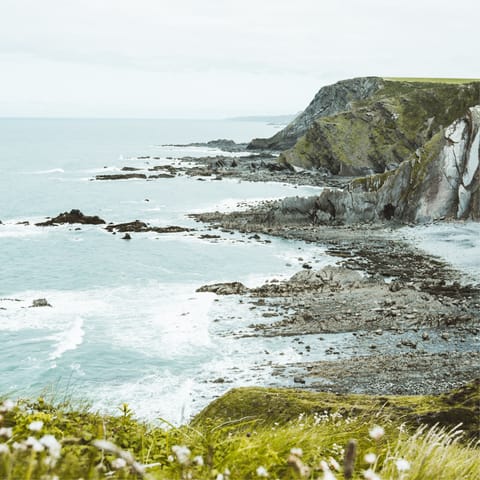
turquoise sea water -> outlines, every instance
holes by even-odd
[[[38,394],[44,389],[91,401],[95,408],[114,410],[121,402],[128,402],[138,415],[151,419],[160,416],[176,422],[189,416],[211,399],[234,385],[267,383],[271,380],[269,360],[302,358],[286,341],[238,339],[230,333],[258,320],[253,311],[235,301],[215,302],[215,295],[195,293],[196,288],[206,283],[239,280],[249,285],[294,273],[302,262],[316,257],[318,262],[333,262],[317,247],[274,239],[269,244],[252,241],[238,234],[221,233],[222,238],[214,242],[198,238],[207,229],[185,216],[190,212],[229,208],[241,201],[311,194],[315,188],[241,182],[234,180],[200,182],[191,178],[105,182],[91,181],[95,174],[116,171],[125,165],[146,167],[146,162],[166,163],[165,157],[189,156],[221,153],[199,148],[173,148],[160,145],[224,138],[246,141],[253,137],[271,135],[275,130],[266,124],[228,121],[106,120],[0,120],[0,269],[0,361],[3,367],[0,379],[0,393],[13,396]],[[189,234],[135,234],[129,243],[97,226],[40,228],[32,223],[73,208],[115,222],[139,219],[157,226],[180,225],[203,230]],[[28,308],[36,298],[46,298],[52,307]],[[226,385],[210,383],[219,377],[226,377]],[[160,156],[163,160],[144,160],[138,156]],[[268,359],[258,352],[269,351]],[[30,225],[17,224],[29,220]]]
[[[145,167],[169,162],[166,157],[213,155],[222,153],[214,150],[160,146],[229,137],[239,142],[274,133],[273,127],[260,123],[224,121],[150,120],[52,120],[0,119],[0,234],[0,395],[35,396],[47,389],[60,399],[67,396],[92,402],[92,408],[114,412],[120,404],[127,401],[138,416],[151,420],[161,417],[173,422],[184,421],[215,397],[238,385],[293,385],[293,381],[271,375],[274,366],[326,358],[325,351],[334,346],[340,349],[339,359],[359,349],[352,334],[324,335],[319,349],[319,338],[305,336],[303,345],[290,338],[242,338],[239,331],[248,333],[249,324],[269,321],[261,315],[268,307],[255,309],[235,296],[217,298],[212,294],[194,292],[200,286],[212,282],[241,281],[250,286],[296,273],[307,260],[318,268],[336,259],[325,256],[323,247],[271,238],[271,243],[257,242],[239,234],[214,231],[222,237],[215,241],[198,238],[209,229],[187,217],[188,213],[233,208],[240,202],[319,192],[316,188],[229,180],[200,182],[193,178],[114,181],[110,182],[90,181],[98,173],[118,172],[122,166]],[[412,228],[398,233],[419,246],[445,257],[480,279],[480,238],[479,223]],[[117,223],[140,219],[156,226],[179,225],[195,228],[196,232],[161,235],[153,233],[135,234],[129,243],[97,226],[36,228],[33,223],[73,208]],[[52,307],[30,308],[33,299],[46,298]],[[159,156],[160,160],[137,158]],[[388,343],[378,348],[390,351]],[[31,225],[17,224],[27,220]]]

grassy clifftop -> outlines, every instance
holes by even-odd
[[[480,470],[478,446],[468,440],[478,434],[479,406],[479,381],[439,397],[372,397],[356,395],[339,395],[275,389],[247,388],[233,390],[211,404],[189,424],[181,427],[149,425],[136,421],[127,405],[120,406],[118,416],[102,415],[72,408],[67,405],[53,405],[42,400],[14,404],[0,401],[0,478],[7,480],[122,479],[210,479],[223,480],[268,478],[297,479],[371,478],[425,480],[476,479]],[[462,422],[466,435],[452,427]]]
[[[328,169],[332,174],[351,175],[359,175],[373,173],[380,173],[397,166],[443,128],[462,116],[469,107],[480,104],[480,81],[470,81],[457,79],[383,79],[380,88],[366,99],[351,102],[348,106],[348,110],[330,116],[317,118],[312,121],[305,135],[301,137],[293,148],[284,152],[281,156],[281,161],[307,168],[315,167]]]

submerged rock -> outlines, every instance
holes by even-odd
[[[36,223],[35,226],[54,226],[60,224],[93,224],[91,225],[105,224],[106,222],[98,216],[88,216],[83,214],[79,209],[73,209],[69,212],[62,213],[55,217],[44,222]]]

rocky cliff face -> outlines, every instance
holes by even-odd
[[[480,220],[480,104],[468,109],[465,115],[454,121],[435,135],[408,160],[402,163],[397,170],[354,180],[346,190],[324,190],[320,196],[306,199],[292,198],[282,200],[269,214],[269,222],[337,224],[375,222],[393,220],[422,223],[444,218]]]
[[[382,79],[377,77],[364,77],[340,81],[332,85],[326,86],[319,90],[319,91],[307,108],[282,130],[272,137],[268,139],[255,139],[249,144],[248,148],[253,150],[256,149],[285,150],[294,146],[300,137],[304,135],[316,119],[333,115],[351,110],[353,101],[366,99],[370,97],[377,91],[382,88],[384,83]]]
[[[295,166],[322,169],[333,175],[366,175],[383,172],[394,169],[437,133],[462,115],[467,108],[480,103],[480,82],[460,84],[396,81],[373,78],[347,80],[321,90],[312,104],[289,126],[267,142],[264,146],[283,147],[297,137],[296,145],[282,154],[279,161]],[[297,138],[304,131],[304,135]]]

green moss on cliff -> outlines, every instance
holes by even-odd
[[[284,153],[281,160],[304,167],[326,167],[334,174],[361,174],[370,171],[381,173],[388,167],[402,162],[410,157],[414,152],[443,128],[462,116],[469,107],[480,103],[480,82],[462,83],[415,81],[394,81],[386,80],[382,88],[366,100],[358,101],[353,104],[350,111],[329,117],[320,118],[313,123],[304,137],[299,140],[294,148]]]
[[[406,422],[412,426],[417,426],[422,423],[433,424],[438,422],[447,427],[453,427],[461,423],[470,436],[479,435],[480,394],[480,381],[478,380],[442,396],[393,396],[343,395],[328,393],[319,393],[287,389],[273,389],[253,387],[234,389],[212,403],[196,416],[192,423],[193,426],[204,425],[213,422],[223,422],[245,418],[258,419],[268,423],[284,423],[297,418],[300,414],[317,415],[325,413],[340,413],[343,417],[368,418],[374,413],[381,411],[383,416],[389,417],[400,423]]]

